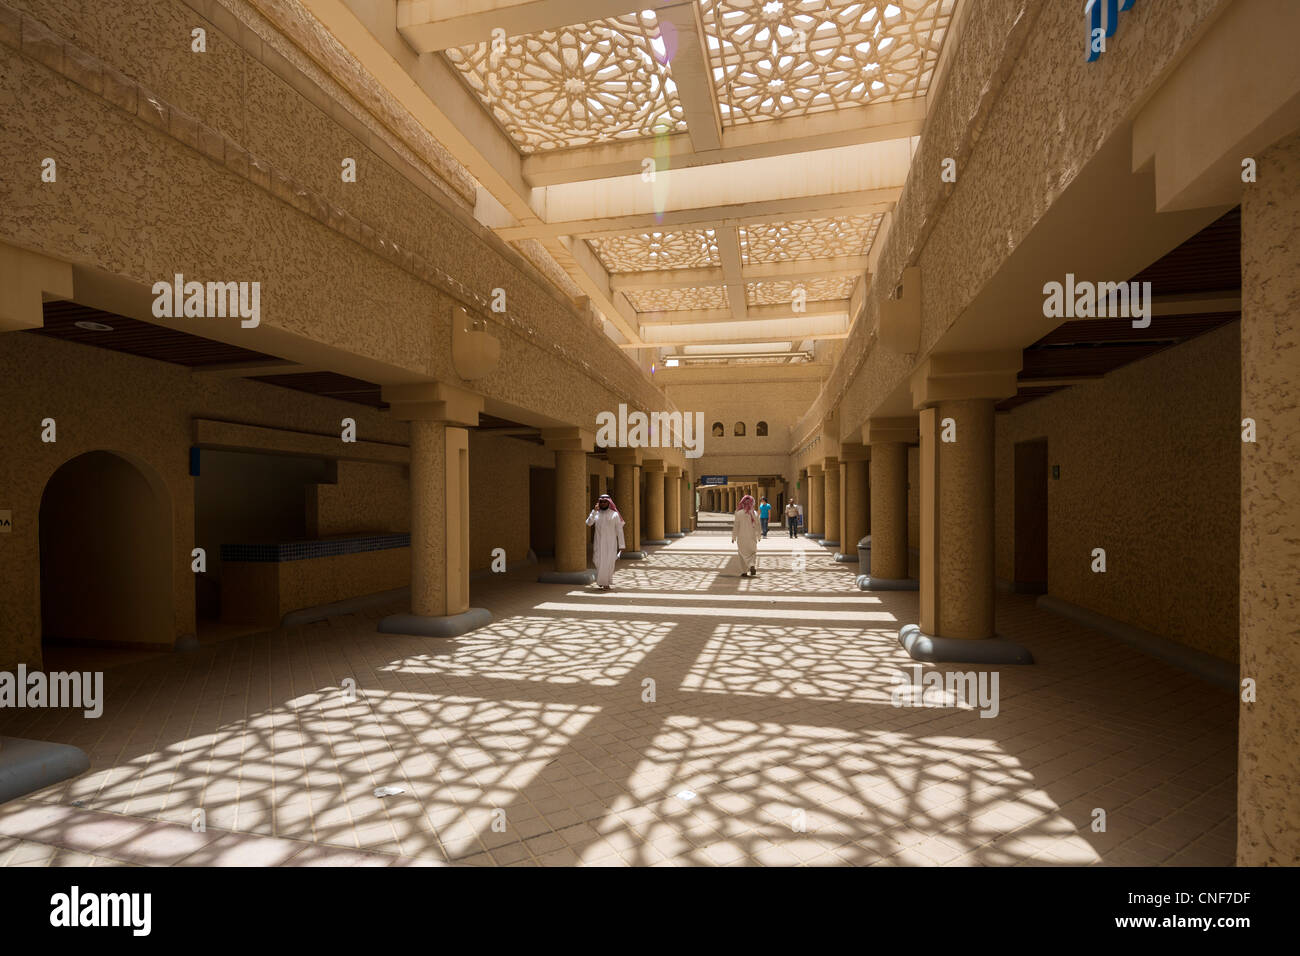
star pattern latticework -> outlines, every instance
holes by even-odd
[[[724,127],[913,97],[925,93],[957,0],[867,0],[847,4],[833,0],[700,0],[716,91]]]
[[[806,301],[829,301],[847,299],[851,294],[857,278],[853,276],[823,277],[794,280],[767,280],[746,283],[746,294],[749,305],[788,305],[794,300],[796,288],[804,289]]]
[[[638,233],[626,235],[592,237],[588,241],[606,269],[611,272],[634,272],[667,269],[717,267],[721,262],[714,229]]]
[[[680,311],[689,310],[723,309],[727,307],[726,293],[723,286],[703,286],[705,287],[663,288],[630,290],[625,293],[629,301],[637,312]]]
[[[870,249],[882,220],[882,213],[827,218],[784,221],[741,225],[739,232],[742,261],[745,265],[783,261],[863,255]]]
[[[446,57],[523,153],[684,131],[686,127],[681,106],[667,64],[667,54],[653,10],[506,39],[501,43],[487,42],[445,51]]]

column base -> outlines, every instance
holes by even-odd
[[[483,608],[471,608],[459,614],[442,616],[419,615],[411,613],[391,615],[380,620],[376,630],[382,633],[437,637],[455,637],[484,626],[493,622],[491,612]]]
[[[619,556],[618,560],[643,560],[647,557],[644,551],[625,551]]]
[[[824,533],[807,533],[803,536],[811,540],[820,540],[824,539]]]
[[[841,543],[837,540],[831,540],[822,538],[821,543],[824,547],[831,548],[838,548]]]
[[[667,532],[664,536],[668,539],[672,539],[681,538],[685,536],[682,532]]]
[[[596,572],[590,568],[582,571],[567,572],[553,571],[542,572],[538,578],[539,583],[554,583],[570,585],[583,585],[593,583],[596,577]]]
[[[642,542],[643,546],[666,546],[669,542],[665,539],[643,539]]]
[[[856,580],[857,586],[861,590],[919,591],[919,581],[915,579],[890,579],[875,577],[868,574],[858,576]]]
[[[85,752],[74,746],[52,742],[0,736],[0,803],[18,798],[79,775],[90,769],[90,760]]]
[[[1018,665],[1035,663],[1032,655],[1026,648],[1002,638],[972,639],[944,638],[923,633],[917,624],[909,624],[899,630],[899,643],[914,660],[932,663],[953,662]]]
[[[833,561],[840,563],[859,563],[859,558],[857,554],[847,554],[839,552],[836,552]]]

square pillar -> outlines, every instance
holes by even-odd
[[[595,572],[588,567],[586,541],[588,534],[585,519],[590,509],[588,499],[589,492],[587,455],[594,449],[594,435],[577,428],[542,429],[543,445],[555,454],[556,470],[556,541],[554,570],[539,574],[539,583],[588,584],[595,580]]]
[[[665,536],[665,481],[666,467],[663,459],[647,459],[643,466],[643,475],[646,490],[645,497],[646,508],[645,525],[645,537],[642,542],[643,546],[659,546],[667,544]]]
[[[840,551],[835,557],[836,562],[850,563],[859,562],[859,546],[869,529],[867,520],[868,508],[867,500],[868,492],[867,474],[869,451],[864,444],[846,443],[841,446],[841,466],[843,477],[842,487],[843,507],[841,519],[843,530]]]
[[[645,557],[641,542],[640,497],[639,491],[642,454],[641,449],[629,448],[611,448],[606,450],[607,458],[614,466],[614,500],[624,520],[624,537],[627,547],[620,560],[639,560]]]
[[[840,463],[838,457],[828,457],[823,460],[823,530],[824,534],[823,545],[836,548],[840,545],[841,498],[840,481]]]
[[[1025,648],[994,636],[994,403],[1016,393],[1021,352],[1009,352],[953,354],[929,357],[912,376],[913,403],[919,409],[920,459],[920,624],[904,626],[899,640],[915,660],[1003,664],[1032,663],[1032,657]],[[885,450],[889,441],[881,441],[880,466],[873,469],[872,482],[899,484],[888,472],[901,460],[905,476],[906,455]],[[875,571],[874,536],[894,519],[873,507],[873,572]],[[897,491],[889,496],[889,509],[896,509]],[[872,463],[876,466],[876,442],[872,441]]]
[[[482,397],[443,383],[423,383],[383,387],[382,394],[396,418],[410,422],[411,573],[411,613],[387,616],[378,623],[379,632],[447,637],[456,636],[492,622],[491,614],[486,609],[469,607],[469,479],[467,426],[476,425],[482,406]]]
[[[808,538],[818,540],[824,538],[824,497],[823,493],[824,489],[822,467],[818,462],[808,465],[808,505],[806,512]]]
[[[665,469],[664,490],[664,536],[669,539],[682,537],[681,467],[669,466]]]
[[[907,458],[909,446],[919,440],[917,419],[871,419],[863,430],[864,443],[869,445],[869,504],[866,517],[869,522],[870,543],[866,551],[870,563],[858,579],[861,590],[918,590],[918,581],[909,577],[907,486]]]

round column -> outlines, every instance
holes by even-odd
[[[937,551],[937,619],[935,634],[943,637],[977,639],[995,636],[994,598],[995,594],[994,555],[995,543],[994,500],[994,401],[990,399],[964,399],[937,403],[938,421],[952,418],[957,429],[955,442],[937,441],[938,485],[935,503],[940,546]]]
[[[824,460],[823,471],[824,497],[824,545],[838,547],[841,533],[840,494],[840,464],[838,458],[829,457]]]
[[[589,510],[586,464],[586,452],[581,450],[556,450],[556,572],[581,572],[587,569],[586,529],[585,520]]]
[[[871,552],[871,577],[888,580],[899,580],[908,578],[907,480],[907,445],[900,442],[883,442],[871,444],[870,476]]]

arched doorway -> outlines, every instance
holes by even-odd
[[[96,644],[167,647],[174,644],[170,555],[170,512],[160,480],[149,478],[129,460],[107,451],[91,451],[75,457],[58,468],[46,483],[39,510],[40,581],[43,646]]]

